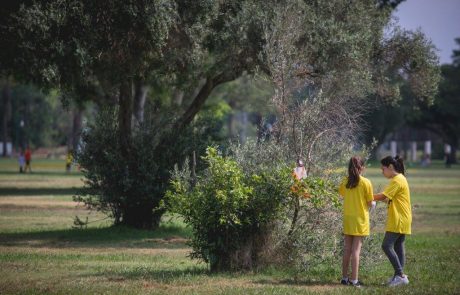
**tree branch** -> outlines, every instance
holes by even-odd
[[[330,131],[333,131],[337,128],[330,128],[320,132],[320,133],[315,136],[310,145],[308,150],[307,159],[308,163],[307,170],[307,177],[310,173],[312,161],[311,159],[311,155],[314,146],[317,141],[321,136]]]
[[[173,126],[173,130],[181,130],[188,124],[192,121],[195,116],[203,106],[206,100],[209,96],[214,88],[219,85],[223,83],[231,81],[235,79],[240,76],[241,72],[239,71],[235,71],[230,74],[222,73],[218,75],[213,78],[207,78],[205,82],[191,104],[182,116],[178,120]]]

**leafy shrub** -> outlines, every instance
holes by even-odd
[[[330,143],[324,144],[320,154],[316,153],[314,156],[319,158],[317,162],[311,163],[310,173],[306,179],[300,180],[290,179],[288,193],[284,199],[281,211],[277,219],[273,224],[270,236],[265,249],[263,262],[292,267],[297,271],[309,271],[320,265],[333,265],[340,262],[343,248],[342,225],[342,200],[338,197],[337,190],[340,181],[344,176],[346,159],[354,153],[352,150],[343,148],[335,153],[328,153]],[[285,167],[287,163],[294,163],[295,159],[290,150],[290,146],[283,141],[279,142],[268,141],[256,143],[249,141],[244,146],[238,145],[230,145],[230,152],[232,156],[246,174],[258,173],[279,167]],[[371,264],[381,259],[380,242],[380,237],[374,233],[376,228],[384,222],[385,215],[384,210],[378,207],[371,215],[371,235],[363,241],[362,258],[364,264]],[[370,151],[363,147],[361,153],[365,157]],[[288,170],[289,176],[292,170]],[[319,159],[324,159],[325,163]]]
[[[272,224],[280,214],[289,186],[290,179],[287,172],[282,170],[267,171],[261,174],[245,175],[240,166],[230,158],[219,155],[216,148],[208,148],[204,159],[208,166],[203,175],[197,178],[194,186],[187,164],[181,171],[176,168],[173,174],[172,189],[167,192],[166,201],[171,211],[183,215],[185,222],[192,226],[193,234],[191,245],[193,249],[192,258],[199,258],[210,264],[211,271],[246,269],[250,269],[256,266],[261,252],[265,246],[265,240]]]
[[[196,118],[182,133],[178,134],[164,127],[165,122],[152,115],[154,112],[146,112],[145,121],[133,128],[130,142],[129,155],[123,155],[120,146],[119,140],[118,111],[116,107],[110,107],[100,110],[95,124],[89,126],[82,134],[83,148],[77,153],[77,159],[83,170],[85,177],[85,185],[74,199],[85,204],[89,208],[104,212],[113,218],[115,224],[123,224],[131,227],[149,229],[157,227],[165,210],[159,206],[169,183],[170,171],[173,167],[174,161],[181,162],[194,151],[201,154],[210,143],[222,140],[220,130],[225,121],[225,115],[228,110],[228,105],[218,104],[204,109]],[[171,142],[160,141],[164,137],[164,132],[170,132]]]
[[[118,132],[117,115],[117,109],[109,108],[99,112],[97,123],[83,132],[82,136],[84,147],[77,155],[78,161],[82,167],[85,178],[85,185],[74,199],[85,204],[89,208],[104,212],[113,217],[115,224],[123,224],[138,228],[153,228],[157,227],[161,218],[162,211],[153,212],[158,206],[166,186],[156,180],[161,172],[156,156],[152,151],[151,147],[154,142],[149,132],[140,130],[133,133],[129,157],[123,156],[120,148]]]
[[[274,239],[281,241],[274,249],[270,259],[284,265],[294,266],[296,270],[307,270],[317,265],[337,259],[337,256],[340,251],[341,229],[341,205],[334,182],[317,177],[312,176],[305,179],[299,180],[295,180],[289,196],[292,201],[285,207],[283,212],[284,218],[279,221],[273,232]]]

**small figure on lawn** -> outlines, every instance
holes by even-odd
[[[73,151],[71,150],[69,150],[66,157],[66,172],[69,173],[70,173],[72,164],[73,162]]]
[[[30,173],[32,173],[31,164],[32,159],[32,155],[31,151],[29,147],[27,147],[25,153],[25,159],[26,165],[25,163],[24,173],[26,173],[28,169]]]
[[[19,153],[18,160],[19,167],[19,171],[20,173],[24,173],[25,162],[25,158],[23,150],[21,149]]]
[[[303,179],[307,177],[306,169],[305,169],[303,161],[300,159],[298,159],[297,162],[297,167],[295,167],[293,173],[298,180],[299,180]]]

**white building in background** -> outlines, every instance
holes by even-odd
[[[11,142],[7,142],[6,147],[7,156],[12,156],[12,144]],[[2,156],[4,152],[4,146],[3,142],[0,142],[0,156]]]
[[[391,156],[394,157],[398,154],[397,149],[397,142],[395,141],[391,141],[390,144]]]
[[[446,139],[439,134],[427,129],[416,129],[406,126],[404,126],[393,132],[386,135],[375,152],[376,159],[381,159],[387,156],[393,156],[398,155],[404,159],[408,163],[418,163],[423,166],[426,166],[431,164],[432,159],[445,160],[447,165],[447,159],[446,155],[457,156],[457,162],[458,160],[458,153],[455,154],[454,147],[447,144]],[[455,159],[448,159],[454,164]]]
[[[451,155],[452,148],[451,150],[451,145],[447,144],[445,144],[444,147],[444,153],[449,155],[450,153]]]
[[[424,155],[427,156],[431,157],[432,151],[432,144],[431,140],[428,140],[424,142]]]

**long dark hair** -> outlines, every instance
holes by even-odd
[[[396,155],[396,157],[388,156],[384,158],[380,161],[383,166],[388,167],[389,167],[391,163],[394,167],[395,171],[404,175],[405,175],[405,168],[403,160],[399,155]]]
[[[362,158],[358,156],[354,156],[350,159],[348,169],[348,181],[345,187],[350,189],[355,187],[358,185],[359,181],[360,172],[363,166],[364,166],[364,162]]]

